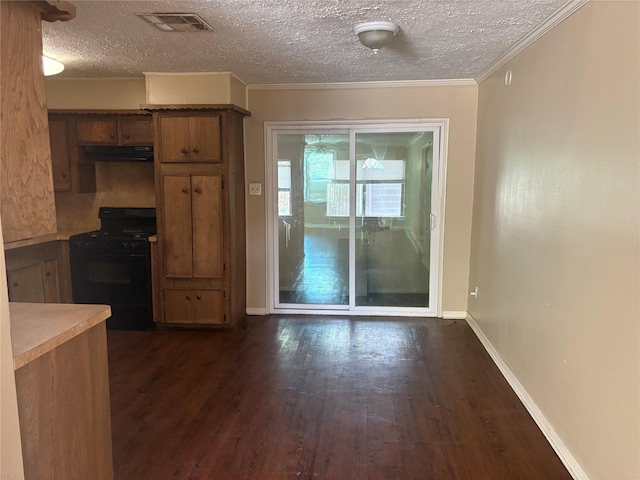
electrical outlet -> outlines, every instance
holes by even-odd
[[[250,183],[249,186],[249,195],[252,196],[259,196],[262,194],[261,187],[261,183]]]

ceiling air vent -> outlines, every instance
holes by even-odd
[[[151,13],[149,14],[137,14],[137,15],[161,30],[168,32],[189,32],[212,31],[215,30],[198,15],[185,13]]]

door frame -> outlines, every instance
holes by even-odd
[[[267,239],[266,244],[266,303],[268,314],[311,314],[351,316],[373,314],[380,316],[411,316],[442,317],[442,299],[446,185],[449,119],[445,118],[429,119],[380,120],[372,121],[283,121],[265,122],[264,127],[265,159],[265,190]],[[431,206],[432,212],[435,217],[432,221],[432,236],[429,289],[430,308],[406,307],[358,307],[351,309],[347,306],[326,306],[312,305],[308,307],[300,305],[295,308],[278,308],[275,295],[280,291],[275,278],[279,263],[277,200],[277,135],[282,133],[297,134],[306,132],[331,131],[337,133],[359,131],[370,128],[384,132],[387,127],[392,131],[399,128],[427,128],[433,132],[433,160]]]

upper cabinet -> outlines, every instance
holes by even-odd
[[[41,62],[42,50],[41,27],[42,19],[68,19],[73,17],[75,9],[66,10],[48,2],[2,2],[0,16],[2,39],[0,43],[0,129],[0,193],[1,197],[0,206],[2,221],[3,238],[5,243],[53,234],[57,229],[47,114],[45,84]]]
[[[78,144],[129,145],[153,145],[153,126],[151,116],[138,115],[126,116],[111,116],[93,115],[95,116],[79,117],[76,123],[77,140]]]
[[[49,116],[49,129],[54,191],[72,191],[72,186],[71,161],[69,144],[68,123],[66,118],[53,117]]]
[[[153,145],[154,139],[152,116],[127,116],[118,118],[118,133],[119,143],[123,145]]]
[[[146,112],[126,111],[119,113],[115,111],[90,113],[85,110],[52,110],[49,114],[49,131],[54,191],[61,192],[88,193],[96,191],[96,172],[95,161],[84,157],[86,145],[137,146],[152,146],[154,141],[152,116]]]
[[[168,116],[159,118],[159,135],[158,139],[161,144],[159,150],[159,162],[199,162],[216,163],[221,161],[220,128],[220,116],[211,114],[203,116]]]
[[[51,158],[53,177],[53,184],[55,192],[67,192],[84,193],[96,191],[96,184],[95,163],[85,161],[79,156],[76,132],[76,120],[75,115],[49,114],[49,127]]]

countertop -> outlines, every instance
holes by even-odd
[[[45,303],[20,303],[10,302],[11,334],[14,363],[14,371],[102,322],[111,316],[111,307],[106,305],[65,304]]]
[[[71,235],[88,231],[89,230],[85,229],[80,231],[66,231],[64,232],[60,231],[56,233],[51,234],[22,240],[18,240],[13,242],[9,242],[4,244],[4,250],[10,250],[24,247],[29,246],[41,244],[53,241],[65,240],[69,240]]]

